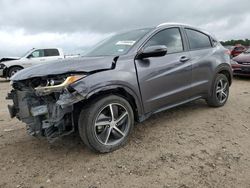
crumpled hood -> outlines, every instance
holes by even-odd
[[[243,53],[239,55],[232,59],[237,62],[242,62],[242,63],[246,62],[250,62],[250,53]]]
[[[1,57],[0,60],[0,62],[4,62],[8,61],[17,60],[21,58],[19,57]]]
[[[11,76],[11,80],[15,81],[29,79],[29,78],[46,76],[51,75],[55,75],[67,73],[88,72],[106,69],[111,69],[113,60],[115,58],[112,56],[106,56],[104,57],[86,57],[70,58],[62,60],[55,61],[41,65],[33,66],[22,70],[17,73],[12,77]]]

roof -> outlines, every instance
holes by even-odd
[[[190,25],[181,23],[173,22],[165,22],[167,23],[162,23],[157,26],[157,27],[168,26],[186,26],[193,27]]]
[[[211,33],[204,30],[198,27],[193,26],[188,24],[173,22],[165,22],[167,23],[158,24],[160,25],[156,26],[156,28],[167,26],[182,26],[191,28],[196,29],[208,35],[209,35],[215,39],[217,38],[212,34]]]

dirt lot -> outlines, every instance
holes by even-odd
[[[83,145],[78,137],[73,135],[64,138],[51,145],[44,140],[39,140],[27,135],[23,124],[15,119],[10,119],[7,110],[5,97],[10,88],[8,82],[0,79],[0,183],[0,187],[98,187],[159,187],[163,188],[174,187],[184,188],[203,187],[250,187],[250,79],[238,79],[234,80],[229,101],[225,107],[216,109],[210,108],[202,100],[191,103],[154,116],[144,123],[137,125],[129,143],[123,148],[110,154],[100,155],[92,153]]]

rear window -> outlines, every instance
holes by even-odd
[[[210,42],[210,38],[209,36],[198,31],[197,31],[190,29],[185,29],[187,34],[190,45],[191,50],[195,50],[200,49],[208,48],[212,47],[211,40]]]
[[[44,52],[44,54],[46,57],[51,56],[59,56],[59,52],[58,49],[45,49]]]

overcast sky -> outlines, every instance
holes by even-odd
[[[202,28],[216,35],[220,40],[246,38],[250,38],[250,0],[178,0],[173,1],[161,0],[0,0],[0,56],[20,55],[32,47],[50,47],[52,46],[61,47],[68,52],[77,52],[94,44],[102,39],[111,33],[121,30],[133,28],[153,26],[157,25],[163,22],[179,22],[194,25]]]

